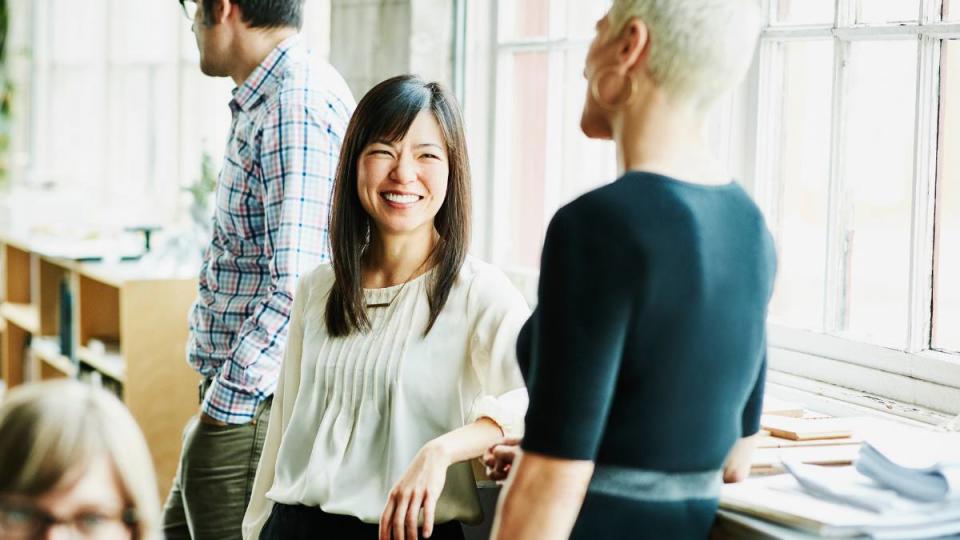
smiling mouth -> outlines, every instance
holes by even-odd
[[[411,205],[423,199],[422,196],[414,194],[408,194],[392,192],[381,193],[381,197],[393,205],[397,205],[404,206]]]

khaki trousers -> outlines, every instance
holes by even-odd
[[[185,429],[180,461],[174,482],[163,512],[163,527],[166,540],[225,540],[240,539],[242,520],[251,495],[253,483],[266,435],[272,398],[260,405],[253,422],[241,425],[215,426],[199,422],[198,417],[192,418]]]

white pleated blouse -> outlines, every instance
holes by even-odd
[[[426,292],[430,271],[402,286],[363,291],[368,304],[392,302],[389,307],[368,309],[372,330],[343,337],[330,337],[324,321],[326,301],[334,280],[333,268],[325,264],[302,278],[295,297],[287,349],[270,416],[270,424],[244,524],[244,538],[257,538],[275,503],[321,507],[325,512],[355,516],[366,522],[377,523],[389,492],[426,442],[484,417],[492,418],[507,434],[521,435],[527,397],[515,355],[516,338],[530,311],[524,298],[499,269],[468,256],[432,330],[423,336],[430,315]]]

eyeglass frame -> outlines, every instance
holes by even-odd
[[[90,517],[93,512],[86,512],[67,518],[58,517],[43,509],[28,503],[18,503],[0,500],[0,532],[4,531],[5,516],[15,511],[26,514],[30,522],[26,529],[28,533],[24,538],[31,540],[44,537],[50,528],[64,525],[68,526],[74,531],[84,535],[84,527],[78,524],[84,517]],[[130,534],[130,538],[134,537],[134,529],[139,521],[135,508],[129,506],[124,508],[120,515],[111,515],[95,514],[99,518],[103,519],[108,523],[122,524]]]
[[[187,19],[192,22],[194,21],[198,12],[199,8],[197,0],[180,0],[180,4],[183,12]],[[192,8],[188,8],[188,4],[193,6]]]

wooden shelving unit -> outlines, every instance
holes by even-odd
[[[119,363],[115,363],[100,355],[94,353],[89,349],[85,347],[79,347],[77,351],[77,357],[79,361],[89,366],[116,381],[120,383],[125,382],[125,361],[121,356]]]
[[[25,330],[31,333],[35,333],[39,331],[39,312],[36,306],[30,304],[9,302],[4,302],[0,307],[0,317]]]
[[[162,497],[166,496],[175,472],[182,441],[182,429],[190,417],[197,412],[197,375],[187,365],[184,358],[188,333],[187,314],[196,294],[196,279],[156,277],[139,272],[134,264],[116,266],[84,264],[33,251],[29,242],[0,235],[0,375],[8,388],[38,380],[62,377],[89,379],[85,374],[95,373],[105,386],[116,389],[144,432],[154,460]],[[62,284],[71,298],[71,309],[62,309],[61,292]],[[91,339],[110,345],[106,354],[90,346]],[[72,355],[61,354],[60,343],[65,338],[72,346]],[[68,336],[61,335],[61,320],[70,321]]]

